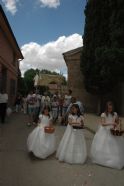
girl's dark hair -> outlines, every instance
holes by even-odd
[[[77,114],[79,118],[81,114],[82,115],[78,104],[74,104],[72,105],[70,110],[72,115],[76,113],[73,113],[71,110],[74,106],[77,110]]]
[[[48,106],[44,106],[43,111],[42,109],[42,114],[44,114],[44,111],[47,110],[48,110],[49,113],[50,111],[50,107]],[[48,115],[50,119],[50,114],[48,114]]]
[[[108,117],[108,106],[112,106],[112,110],[111,114],[114,115],[114,105],[112,101],[108,101],[106,104],[105,112]]]

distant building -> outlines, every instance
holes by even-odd
[[[23,59],[23,56],[21,52],[17,42],[10,26],[6,16],[3,10],[1,4],[0,6],[0,90],[3,89],[8,93],[9,97],[9,103],[11,106],[14,102],[17,91],[17,86],[19,71],[19,61]]]
[[[63,93],[66,91],[67,91],[67,86],[65,86],[63,85],[64,79],[65,78],[61,75],[45,74],[41,74],[40,76],[39,74],[38,86],[47,86],[49,87],[49,91],[53,94],[56,92]]]

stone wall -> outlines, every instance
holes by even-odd
[[[85,88],[84,85],[84,81],[83,83],[84,78],[82,73],[80,69],[80,60],[82,48],[77,48],[79,49],[72,50],[72,52],[70,51],[63,54],[67,67],[68,71],[68,88],[72,90],[72,95],[77,97],[78,100],[82,101],[85,107],[85,110],[89,112],[97,112],[98,99],[97,96],[94,96],[88,93]]]
[[[63,77],[58,75],[43,74],[42,74],[40,75],[39,76],[38,85],[44,85],[44,86],[54,82],[54,83],[59,84],[61,85],[63,81]]]

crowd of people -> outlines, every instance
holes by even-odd
[[[30,91],[28,95],[24,97],[23,97],[19,94],[17,95],[15,103],[15,111],[18,112],[22,111],[25,113],[23,114],[28,114],[28,121],[27,125],[30,126],[33,124],[37,124],[39,115],[42,111],[45,106],[49,106],[50,108],[54,124],[58,119],[60,116],[61,118],[61,124],[63,125],[67,125],[67,118],[70,108],[73,103],[77,103],[80,106],[81,112],[84,112],[84,108],[82,103],[74,97],[72,95],[72,91],[69,89],[67,93],[61,95],[56,92],[51,96],[49,96],[45,91],[44,95],[40,95],[39,92],[39,90],[34,91]]]
[[[72,91],[69,89],[67,94],[61,95],[57,92],[50,97],[46,92],[42,97],[37,89],[35,92],[31,91],[29,93],[27,96],[23,97],[18,93],[15,103],[15,112],[24,112],[24,114],[28,114],[28,126],[34,125],[36,126],[28,136],[27,143],[28,151],[33,153],[38,158],[44,159],[56,152],[56,158],[60,161],[66,162],[72,164],[82,164],[86,163],[88,155],[85,136],[83,130],[85,126],[84,117],[84,106],[81,101],[72,96]],[[124,140],[123,136],[115,136],[111,133],[111,129],[116,131],[117,130],[121,130],[119,123],[119,117],[116,111],[115,113],[113,102],[108,101],[104,111],[101,115],[101,120],[91,145],[90,156],[92,162],[104,166],[120,169],[124,168]],[[65,125],[66,127],[64,134],[57,148],[56,144],[55,129],[54,125],[60,116],[61,120],[59,120],[61,125]],[[2,124],[5,120],[5,109],[6,111],[8,96],[4,92],[0,94],[0,113]]]

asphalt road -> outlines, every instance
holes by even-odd
[[[26,126],[27,120],[27,116],[21,113],[21,114],[14,113],[8,119],[7,117],[7,122],[3,125],[0,124],[0,186],[124,186],[124,170],[118,170],[100,166],[91,163],[90,156],[84,165],[72,165],[65,163],[60,162],[56,159],[54,154],[45,160],[38,159],[28,154],[26,144],[27,137],[29,133],[33,130],[34,126],[28,127]],[[90,131],[85,129],[84,132],[87,144],[88,150],[88,155],[90,148],[91,144],[94,134]],[[57,144],[59,144],[61,138],[64,132],[65,127],[58,124],[56,127],[56,134]],[[88,113],[87,117],[93,121],[93,114],[92,117]]]

